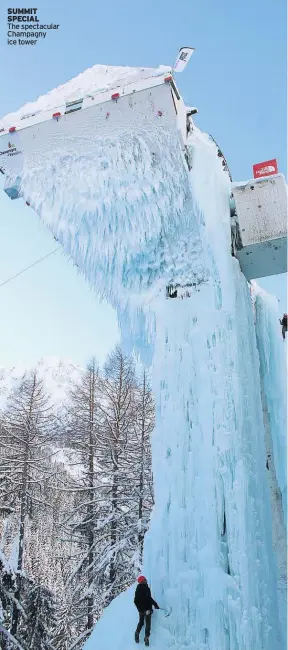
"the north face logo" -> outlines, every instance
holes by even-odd
[[[259,178],[276,174],[278,174],[278,169],[277,162],[276,158],[271,160],[265,161],[264,162],[253,165],[253,174],[254,178]]]

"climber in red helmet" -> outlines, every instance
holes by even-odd
[[[280,323],[282,327],[282,332],[283,342],[285,339],[285,335],[287,331],[287,314],[283,314],[283,317],[281,321],[280,319]]]
[[[150,589],[148,585],[147,580],[143,575],[138,578],[138,584],[136,588],[135,594],[134,601],[139,613],[139,621],[136,629],[135,636],[135,642],[139,644],[139,638],[140,632],[145,623],[145,635],[144,642],[146,646],[149,646],[149,640],[151,628],[151,619],[153,608],[159,609],[158,604],[152,598]]]

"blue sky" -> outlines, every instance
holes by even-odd
[[[39,0],[37,6],[41,21],[59,23],[59,31],[50,33],[34,47],[13,47],[7,45],[6,3],[0,3],[0,55],[2,64],[0,116],[14,110],[97,63],[112,65],[153,66],[173,64],[177,50],[183,45],[191,45],[197,48],[185,72],[176,78],[186,104],[198,106],[197,124],[215,137],[224,152],[235,181],[250,178],[253,163],[276,157],[280,171],[286,173],[286,12],[284,0],[253,0],[243,0],[239,3],[223,0],[183,0],[180,4],[169,0],[148,0],[142,4],[131,0],[103,2],[85,0],[77,4],[67,0]],[[118,337],[116,318],[110,307],[100,303],[70,261],[58,252],[42,263],[0,289],[1,305],[0,333],[1,341],[0,365],[32,364],[43,356],[59,356],[83,365],[93,353],[102,361]],[[0,282],[55,248],[55,241],[38,220],[36,215],[19,201],[11,201],[0,191]],[[263,286],[278,296],[281,310],[285,310],[286,275],[262,281]]]

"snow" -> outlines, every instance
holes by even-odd
[[[0,547],[0,561],[3,566],[4,569],[7,574],[9,573],[13,574],[13,572],[12,568],[3,552]]]
[[[281,373],[276,368],[279,358],[277,314],[268,299],[257,315],[257,339],[249,288],[236,260],[231,257],[229,197],[230,185],[228,175],[224,173],[213,142],[195,127],[188,141],[193,170],[188,174],[180,149],[178,137],[168,125],[161,129],[152,123],[149,133],[138,133],[135,120],[133,135],[115,133],[115,139],[97,133],[97,148],[90,133],[91,146],[88,152],[75,146],[74,154],[51,150],[23,170],[21,191],[98,292],[107,297],[118,312],[124,343],[151,364],[157,408],[157,422],[152,442],[155,501],[149,532],[145,536],[143,573],[148,577],[154,597],[162,607],[172,606],[172,615],[166,619],[161,611],[153,614],[151,644],[154,649],[198,650],[281,650],[285,645],[278,600],[279,555],[273,547],[272,497],[267,478],[265,436],[267,427],[271,432],[277,479],[284,495],[285,485],[282,463],[284,408]],[[85,646],[85,650],[132,650],[137,619],[132,586],[108,607]],[[166,285],[192,283],[190,298],[166,299]],[[261,391],[266,397],[270,421],[264,427]],[[41,106],[46,108],[50,96],[41,99]],[[66,87],[59,94],[66,98]]]
[[[8,369],[0,365],[0,409],[5,407],[8,396],[12,389],[16,387],[21,380],[24,374],[36,370],[38,377],[43,380],[45,390],[50,397],[53,404],[57,407],[61,407],[67,399],[71,383],[79,381],[81,369],[73,364],[73,362],[55,357],[47,357],[39,360],[37,364],[30,368],[26,368],[20,364],[15,367]]]
[[[18,564],[19,544],[19,534],[18,532],[15,536],[11,546],[10,554],[9,559],[9,563],[12,569],[12,570],[16,572],[18,568]]]
[[[51,452],[53,455],[53,459],[55,463],[63,465],[68,474],[75,479],[80,480],[83,474],[84,467],[79,461],[76,454],[71,448],[59,447],[55,446],[51,448]]]

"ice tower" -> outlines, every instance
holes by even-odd
[[[163,606],[170,605],[173,613],[166,619],[161,611],[154,613],[151,646],[160,650],[280,650],[284,649],[285,539],[282,501],[286,486],[284,462],[285,399],[281,346],[275,305],[254,286],[249,286],[240,268],[236,252],[245,248],[241,236],[241,192],[236,214],[231,197],[231,182],[222,156],[213,140],[196,128],[192,118],[197,109],[185,108],[169,68],[143,69],[95,67],[1,122],[0,139],[3,169],[7,176],[5,188],[12,197],[20,196],[34,208],[90,282],[117,309],[124,345],[136,351],[151,368],[157,405],[157,423],[152,442],[155,495],[155,507],[145,540],[144,567],[156,598]],[[87,650],[129,650],[134,648],[133,634],[137,618],[131,587],[108,607],[86,645]],[[274,197],[281,214],[279,229],[269,231],[270,248],[279,261],[284,249],[273,240],[285,237],[283,226],[283,180],[280,176]]]

